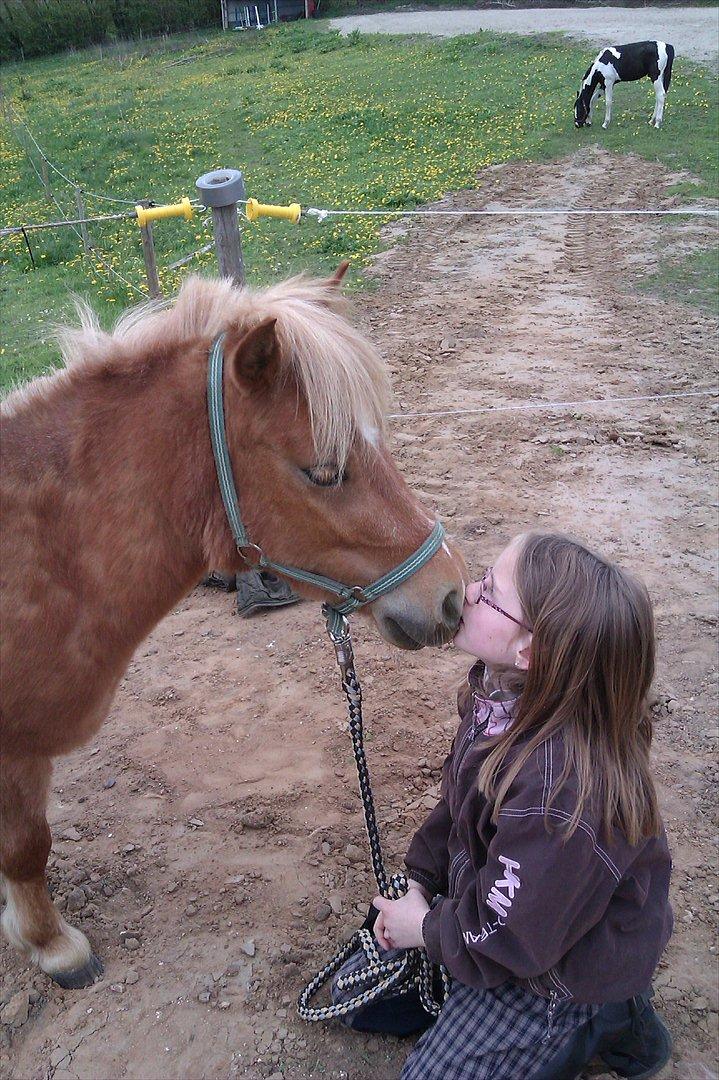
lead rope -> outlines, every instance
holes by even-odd
[[[362,1007],[392,988],[406,990],[416,985],[422,1006],[429,1015],[437,1017],[449,991],[449,977],[444,967],[440,967],[443,988],[440,1001],[434,996],[432,967],[425,950],[417,948],[406,950],[399,958],[382,961],[372,931],[363,927],[347,942],[304,989],[298,998],[298,1014],[304,1021],[315,1022],[341,1017]],[[322,609],[327,619],[327,631],[334,647],[348,706],[350,735],[356,764],[373,869],[380,895],[395,900],[408,892],[408,882],[405,873],[396,873],[386,878],[363,740],[362,703],[361,688],[354,669],[354,657],[348,620],[328,604]],[[363,948],[367,962],[361,971],[341,977],[338,981],[338,989],[343,990],[354,986],[358,988],[371,979],[374,984],[347,1001],[326,1006],[315,1007],[308,1004],[313,996],[358,948]]]

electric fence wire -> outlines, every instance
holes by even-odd
[[[106,195],[89,190],[69,177],[51,161],[38,143],[29,127],[12,105],[8,104],[8,109],[17,123],[21,125],[32,142],[40,156],[51,170],[62,178],[72,188],[81,192],[83,196],[126,205],[134,206],[139,200],[125,199],[113,196]]]
[[[22,232],[33,231],[41,231],[61,227],[95,223],[118,220],[136,220],[137,215],[133,210],[119,213],[72,219],[64,218],[60,221],[37,223],[28,223],[18,226],[0,227],[0,238]]]
[[[386,415],[386,420],[427,419],[466,416],[489,413],[517,412],[543,410],[556,410],[566,408],[583,408],[597,406],[629,403],[650,402],[708,396],[716,396],[719,392],[719,385],[706,388],[681,392],[672,392],[650,395],[635,395],[570,401],[528,402],[520,404],[504,405],[500,404],[475,408],[446,410],[437,410],[425,412],[417,411],[405,411]]]
[[[130,290],[142,298],[146,298],[145,293],[128,280],[111,265],[106,256],[93,241],[92,253],[85,251],[84,239],[81,232],[75,227],[75,221],[69,218],[52,191],[47,186],[27,147],[23,146],[26,155],[40,183],[46,190],[50,198],[57,208],[62,219],[61,224],[71,228],[83,245],[83,255],[91,261],[95,258],[108,274],[118,279]],[[52,163],[37,142],[28,127],[13,107],[8,102],[8,111],[12,113],[28,135],[40,156],[52,170],[64,179],[74,190],[78,190],[84,195],[89,195],[112,202],[135,206],[135,201],[114,198],[87,191],[68,177]],[[4,233],[22,231],[27,244],[26,230],[34,226],[26,226],[2,231]],[[94,219],[77,219],[77,223],[84,223]],[[113,219],[115,214],[103,220]]]
[[[331,217],[350,216],[379,217],[485,217],[566,216],[719,216],[719,209],[697,207],[662,209],[622,209],[616,208],[602,209],[558,208],[510,208],[475,210],[445,210],[341,209],[323,209],[309,207],[303,210],[303,215],[314,217],[321,223]]]
[[[111,266],[104,253],[93,243],[91,254],[84,250],[84,241],[81,231],[76,228],[72,220],[67,217],[64,209],[60,204],[52,191],[48,190],[48,194],[60,213],[63,225],[71,228],[83,245],[83,255],[92,262],[93,256],[110,275],[115,277],[119,280],[129,289],[145,300],[146,294],[139,289]],[[43,182],[40,173],[31,156],[28,153],[28,159],[41,183]]]

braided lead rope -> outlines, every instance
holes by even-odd
[[[314,995],[358,948],[362,947],[367,954],[367,937],[372,932],[361,930],[356,932],[300,994],[297,1005],[299,1017],[308,1022],[323,1021],[340,1017],[354,1011],[395,987],[413,984],[415,977],[413,970],[415,961],[411,950],[395,961],[374,963],[369,953],[367,978],[378,978],[377,983],[346,1002],[317,1007],[308,1004]],[[348,981],[355,982],[361,980],[348,976]]]
[[[445,967],[440,967],[443,988],[440,1002],[434,996],[432,965],[424,949],[407,949],[399,959],[381,960],[372,931],[361,928],[333,957],[300,994],[298,1001],[298,1015],[308,1022],[323,1021],[343,1016],[355,1011],[393,988],[405,990],[417,986],[422,1006],[429,1015],[436,1017],[448,995],[450,983]],[[408,879],[403,873],[395,873],[388,879],[385,871],[363,740],[362,705],[361,687],[354,668],[354,657],[348,621],[326,604],[324,610],[327,620],[327,631],[334,645],[348,707],[349,727],[355,759],[374,874],[380,894],[391,899],[397,899],[408,892]],[[378,983],[347,1001],[327,1006],[313,1007],[309,1003],[314,994],[339,970],[344,962],[360,947],[365,952],[366,964],[361,970],[341,977],[337,985],[339,990],[351,988],[376,978]]]

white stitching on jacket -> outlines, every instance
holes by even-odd
[[[470,862],[470,855],[463,850],[453,859],[454,874],[451,867],[448,877],[448,894],[453,897],[453,890],[457,885],[462,874]],[[460,863],[463,857],[465,863],[460,867]]]
[[[500,816],[506,816],[517,817],[538,815],[545,814],[556,817],[563,821],[571,820],[571,815],[555,808],[547,809],[543,807],[532,807],[522,810],[509,808],[500,810]],[[591,838],[594,851],[610,871],[617,881],[621,881],[622,875],[607,853],[597,844],[595,831],[581,818],[577,825]]]
[[[548,744],[546,740],[542,744],[544,751],[544,777],[541,803],[543,810],[546,806],[547,798],[548,776]]]
[[[559,977],[556,967],[551,967],[547,973],[556,986],[563,991],[567,997],[572,997],[572,994]]]

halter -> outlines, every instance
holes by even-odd
[[[444,528],[438,520],[429,536],[417,550],[400,564],[367,586],[350,586],[323,575],[275,562],[267,557],[259,546],[251,543],[241,519],[239,503],[226,440],[223,395],[224,333],[218,336],[213,343],[209,355],[207,393],[211,441],[221,495],[237,550],[245,561],[249,562],[248,553],[253,553],[254,565],[261,569],[270,569],[290,578],[318,587],[339,597],[341,602],[322,605],[329,631],[340,633],[346,616],[400,585],[428,562],[440,547],[444,539]]]
[[[439,520],[424,543],[404,561],[368,586],[349,586],[323,575],[269,560],[260,547],[250,542],[241,519],[238,499],[226,440],[223,396],[224,332],[213,341],[209,356],[207,394],[211,442],[222,499],[238,553],[249,563],[247,552],[254,553],[257,568],[269,568],[293,579],[314,585],[339,597],[341,602],[322,606],[327,632],[334,646],[349,710],[349,728],[355,756],[373,867],[378,887],[384,897],[396,898],[407,892],[408,884],[405,874],[395,874],[388,879],[384,866],[363,742],[361,688],[354,669],[354,657],[347,615],[368,604],[404,582],[432,558],[444,540],[444,528]],[[442,988],[441,1000],[435,1000],[433,992],[432,967],[424,950],[409,949],[401,960],[387,963],[380,959],[369,930],[363,927],[340,951],[303,991],[298,1002],[298,1014],[307,1021],[325,1020],[351,1012],[393,987],[408,988],[417,985],[423,1009],[436,1017],[449,989],[448,974],[441,968]],[[373,989],[361,989],[363,977],[349,977],[348,984],[357,984],[358,995],[342,1004],[320,1007],[310,1006],[310,999],[358,945],[362,945],[370,961],[368,972],[380,979]]]

